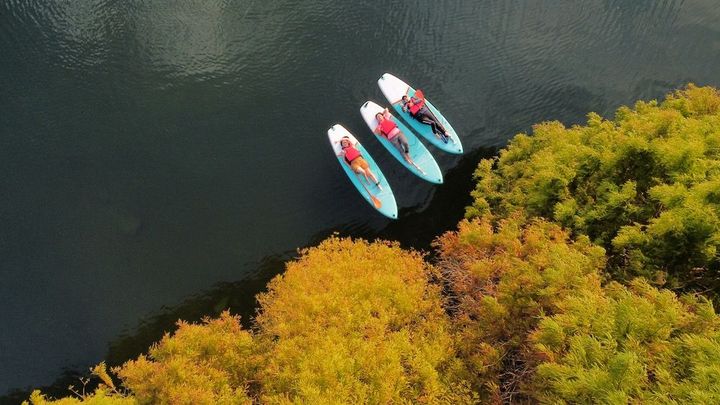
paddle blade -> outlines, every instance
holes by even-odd
[[[372,195],[370,195],[372,201],[376,209],[380,209],[382,206],[382,204],[380,200],[376,197]]]
[[[417,89],[414,95],[414,97],[416,97],[420,99],[425,99],[424,94],[421,89]]]

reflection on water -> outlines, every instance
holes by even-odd
[[[87,1],[51,2],[46,3],[47,8],[42,14],[53,33],[47,38],[58,42],[57,54],[66,67],[74,69],[89,67],[106,62],[112,51],[109,46],[114,34],[120,27],[112,26],[120,21],[110,1],[104,0]]]
[[[387,3],[319,0],[297,1],[7,0],[0,2],[0,199],[0,394],[13,388],[48,384],[66,369],[79,371],[109,355],[115,361],[141,350],[177,317],[195,318],[225,305],[251,313],[254,294],[265,282],[246,282],[262,260],[313,243],[337,230],[344,235],[398,239],[405,245],[425,249],[434,236],[461,219],[475,161],[536,122],[556,118],[567,124],[582,122],[590,109],[606,115],[622,104],[658,96],[689,81],[718,85],[717,68],[720,64],[720,9],[714,0],[641,0],[460,2],[451,0]],[[357,111],[365,100],[383,101],[374,81],[387,70],[426,90],[458,131],[468,152],[463,158],[434,151],[447,183],[437,187],[418,181],[373,141]],[[339,121],[362,140],[390,180],[402,217],[394,223],[376,215],[349,185],[326,143],[325,130]]]
[[[110,342],[107,353],[103,358],[109,366],[119,365],[146,352],[152,344],[160,340],[166,332],[174,330],[179,319],[191,322],[198,322],[206,316],[215,317],[225,310],[241,316],[242,327],[250,329],[256,312],[255,295],[266,290],[267,283],[275,276],[284,270],[286,262],[297,257],[296,251],[264,257],[250,276],[240,281],[219,283],[209,290],[186,299],[180,304],[162,308],[161,311],[140,320],[138,326],[124,332]],[[373,240],[377,238],[401,241],[403,246],[429,252],[431,243],[437,235],[453,229],[464,213],[464,208],[471,203],[470,193],[471,177],[479,160],[491,157],[496,153],[496,149],[479,149],[463,157],[456,167],[448,172],[448,180],[428,204],[410,209],[379,233],[361,223],[350,223],[319,232],[309,238],[307,245],[314,246],[333,234]],[[58,397],[67,395],[67,385],[78,385],[79,378],[88,375],[82,370],[69,369],[59,378],[42,391],[48,395]],[[26,399],[31,391],[19,390],[4,398],[0,397],[0,404],[5,398],[10,403]]]
[[[231,7],[228,2],[219,0],[211,1],[196,0],[179,2],[136,2],[131,18],[132,33],[134,37],[134,45],[139,53],[141,62],[161,71],[168,71],[170,75],[178,79],[188,76],[197,80],[201,80],[234,73],[243,66],[243,59],[254,49],[253,35],[257,26],[245,18],[253,4],[248,5],[242,15],[238,15],[241,10],[236,7]],[[234,40],[242,37],[242,41]]]
[[[109,367],[120,365],[129,359],[134,358],[147,351],[150,346],[161,339],[166,331],[174,330],[179,319],[191,322],[200,322],[205,316],[216,317],[225,310],[241,316],[241,321],[246,329],[251,328],[251,320],[255,313],[255,295],[265,289],[267,283],[284,269],[285,262],[295,257],[297,252],[288,252],[264,258],[250,277],[234,282],[220,283],[209,290],[186,299],[180,304],[162,308],[161,311],[141,320],[135,329],[123,333],[111,341],[104,359]],[[88,373],[84,370],[67,369],[60,378],[42,389],[43,393],[49,396],[58,397],[70,395],[67,389],[69,385],[80,386],[80,377],[87,377]],[[30,391],[18,390],[0,398],[0,403],[16,404],[28,398]],[[90,384],[88,391],[93,388]]]

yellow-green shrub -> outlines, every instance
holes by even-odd
[[[445,234],[435,242],[440,252],[439,266],[447,278],[449,287],[454,300],[454,321],[459,330],[462,354],[468,365],[475,374],[474,385],[483,391],[486,398],[509,401],[520,392],[522,383],[532,370],[532,365],[526,356],[529,335],[543,316],[555,313],[565,299],[581,290],[600,291],[599,271],[604,265],[604,249],[591,245],[585,236],[573,242],[559,226],[538,219],[526,225],[520,215],[500,222],[496,232],[488,219],[461,222],[458,231]]]
[[[128,397],[116,394],[105,388],[99,388],[93,393],[82,398],[76,397],[67,397],[56,400],[48,399],[37,390],[32,393],[28,402],[33,405],[136,405],[139,403],[132,397]],[[29,404],[26,400],[23,404]]]
[[[150,349],[149,354],[128,362],[116,370],[126,387],[131,390],[140,404],[248,404],[252,402],[247,392],[250,383],[256,379],[257,370],[261,365],[261,358],[256,354],[258,350],[251,334],[241,329],[239,319],[225,312],[219,319],[206,320],[201,324],[178,323],[178,330],[172,335],[167,335]]]
[[[677,297],[672,291],[655,289],[641,279],[634,280],[627,289],[614,281],[602,287],[599,276],[604,262],[603,250],[582,237],[574,241],[557,225],[541,220],[532,220],[528,223],[519,215],[499,222],[496,230],[487,218],[461,222],[458,232],[449,233],[438,239],[437,244],[441,254],[438,265],[447,279],[453,298],[454,322],[459,329],[461,354],[475,375],[473,383],[488,401],[503,402],[521,401],[551,403],[720,403],[720,320],[707,300],[693,296]]]
[[[247,404],[255,402],[270,403],[340,404],[357,403],[440,403],[457,404],[474,402],[474,398],[462,378],[463,368],[456,355],[454,336],[443,308],[439,287],[428,282],[432,270],[418,253],[405,251],[391,243],[356,241],[332,237],[314,248],[303,251],[301,259],[288,264],[286,272],[272,281],[266,294],[259,295],[261,306],[256,329],[252,333],[242,330],[238,319],[225,312],[220,318],[197,324],[179,322],[177,330],[152,347],[147,355],[128,362],[115,370],[125,386],[134,397],[127,399],[142,404]],[[85,400],[105,400],[105,391],[101,390]],[[38,392],[32,400],[42,403]],[[63,399],[73,404],[78,400]]]
[[[33,391],[29,400],[29,404],[36,405],[73,405],[77,404],[88,405],[135,405],[139,403],[134,397],[127,395],[120,390],[116,386],[114,381],[108,372],[104,361],[91,369],[92,375],[101,381],[93,393],[85,393],[85,387],[89,380],[82,379],[83,388],[76,388],[72,386],[70,388],[76,396],[63,398],[56,400],[48,399],[38,390]],[[28,401],[23,401],[23,405],[28,405]]]
[[[480,216],[505,218],[520,209],[531,216],[555,220],[575,234],[588,235],[592,241],[608,249],[611,273],[619,279],[631,279],[639,274],[659,282],[669,281],[673,287],[688,285],[703,290],[720,286],[716,280],[720,270],[718,251],[720,247],[720,94],[715,88],[690,86],[669,96],[664,103],[639,101],[632,109],[625,107],[618,109],[614,120],[605,120],[595,113],[589,113],[587,125],[567,128],[558,122],[548,122],[534,126],[533,137],[522,134],[515,137],[497,160],[483,160],[476,171],[477,185],[473,192],[474,202],[465,215],[469,218]]]
[[[536,398],[545,403],[700,403],[705,404],[720,403],[720,322],[708,301],[688,296],[679,301],[673,292],[657,290],[638,278],[627,288],[613,282],[600,294],[582,291],[564,301],[555,315],[543,318],[531,338],[537,358],[545,359],[537,368],[532,390]]]
[[[261,312],[257,319],[261,337],[273,342],[268,352],[268,362],[263,372],[264,400],[270,403],[298,402],[303,403],[457,403],[470,401],[457,376],[460,366],[455,358],[454,342],[447,316],[443,313],[439,288],[427,282],[431,270],[418,254],[401,250],[396,244],[370,243],[332,237],[316,247],[304,251],[300,260],[288,264],[287,272],[270,282],[268,293],[260,295]]]

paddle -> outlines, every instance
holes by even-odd
[[[381,209],[382,205],[381,201],[370,192],[363,182],[362,179],[359,174],[357,174],[359,181],[363,187],[370,197],[376,209]]]
[[[349,167],[352,172],[356,174],[360,183],[363,187],[370,197],[372,202],[376,209],[380,209],[382,206],[382,202],[370,192],[363,182],[362,178],[360,174],[356,173],[352,169],[352,167],[343,157],[342,160]]]
[[[424,94],[421,89],[417,89],[415,92],[414,97],[416,97],[425,102],[425,98]],[[439,133],[439,137],[443,142],[443,143],[447,144],[451,138],[443,133]],[[435,120],[437,122],[441,122],[440,121],[431,110],[430,113]],[[456,143],[455,142],[453,138],[453,143]]]

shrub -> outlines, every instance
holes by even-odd
[[[670,291],[660,291],[639,279],[632,282],[628,289],[614,282],[600,295],[584,292],[563,302],[560,311],[552,317],[545,317],[531,337],[535,351],[535,357],[545,359],[538,367],[533,383],[533,391],[538,399],[547,403],[720,403],[720,324],[708,300],[687,296],[681,301]]]
[[[541,217],[556,221],[577,235],[588,235],[592,241],[608,249],[611,273],[619,279],[629,279],[641,275],[661,283],[667,280],[672,287],[714,288],[720,267],[717,253],[720,242],[720,95],[714,88],[690,86],[669,96],[665,102],[638,102],[633,109],[621,107],[613,120],[605,120],[593,113],[589,114],[587,125],[567,128],[556,121],[535,125],[533,137],[519,134],[500,155],[499,160],[483,160],[476,171],[477,185],[473,192],[474,202],[465,215],[469,218],[487,216],[495,219],[506,218],[519,209],[532,217]]]
[[[332,237],[317,247],[304,251],[301,259],[288,265],[287,271],[270,282],[268,293],[260,295],[261,311],[257,321],[262,337],[273,342],[268,355],[268,363],[263,372],[265,391],[264,400],[270,403],[461,403],[473,400],[459,378],[462,368],[455,356],[454,342],[447,316],[443,311],[439,288],[427,282],[432,270],[417,253],[403,251],[395,244],[363,242]]]
[[[475,387],[481,390],[485,397],[510,402],[520,394],[522,383],[533,370],[526,356],[529,335],[543,316],[555,313],[567,297],[572,296],[579,290],[600,291],[599,271],[604,264],[604,249],[592,245],[585,236],[574,242],[569,240],[568,234],[555,224],[540,220],[535,220],[526,225],[520,215],[499,221],[497,232],[488,219],[461,222],[458,231],[443,235],[436,243],[440,253],[439,266],[446,276],[454,304],[453,308],[454,318],[459,329],[462,355],[477,378],[473,380]]]
[[[256,329],[251,332],[242,330],[238,319],[225,312],[219,319],[206,319],[200,324],[178,323],[178,329],[150,348],[149,353],[114,370],[134,397],[109,396],[104,388],[82,399],[64,398],[61,403],[94,403],[187,404],[305,403],[312,404],[379,403],[472,403],[476,399],[463,379],[464,368],[457,356],[455,337],[443,308],[439,287],[429,282],[433,270],[418,253],[405,251],[391,243],[356,241],[332,237],[316,247],[303,251],[300,259],[287,265],[287,271],[270,282],[268,292],[259,296],[261,307]],[[46,403],[38,391],[31,399],[35,405]]]
[[[262,358],[257,354],[258,350],[251,334],[241,328],[239,319],[225,312],[216,320],[207,319],[201,324],[178,323],[178,328],[172,336],[168,334],[158,343],[151,347],[147,356],[142,355],[136,360],[132,360],[115,370],[126,386],[130,389],[141,404],[251,404],[251,399],[247,392],[251,382],[256,381],[257,370],[262,364]]]
[[[603,249],[594,245],[583,235],[573,241],[558,225],[537,219],[526,222],[522,214],[498,221],[496,230],[488,218],[461,222],[458,231],[443,235],[436,243],[440,252],[439,268],[446,277],[453,300],[452,312],[460,337],[460,353],[475,376],[471,381],[486,401],[501,402],[588,403],[716,403],[720,398],[720,320],[707,300],[693,296],[679,298],[672,291],[655,289],[642,279],[632,280],[629,289],[613,281],[603,287],[600,276],[604,261]]]

